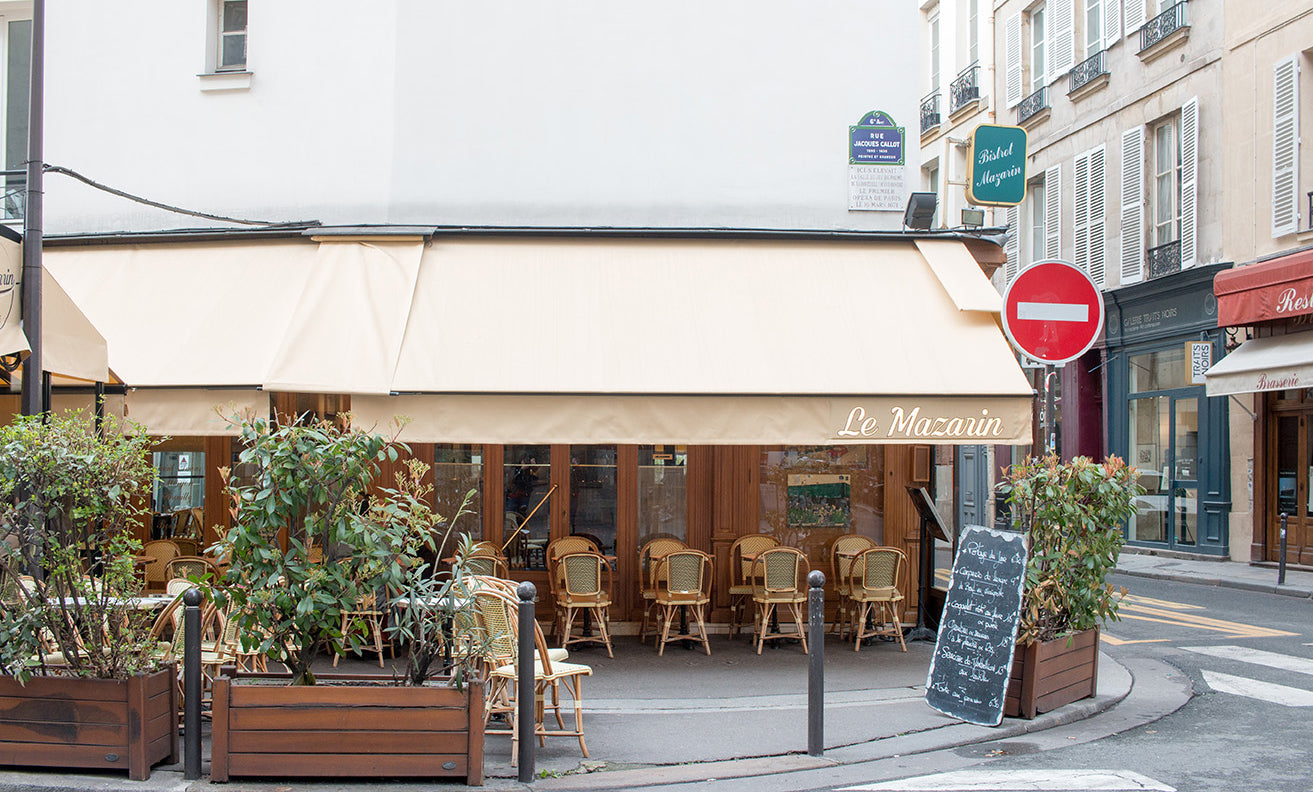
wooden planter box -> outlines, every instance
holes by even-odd
[[[23,686],[11,677],[0,677],[0,765],[106,769],[126,769],[131,780],[148,780],[152,766],[163,760],[178,761],[178,696],[174,664],[157,671],[121,680],[82,679],[66,677],[33,677]]]
[[[235,776],[284,777],[464,777],[467,785],[478,786],[483,784],[484,702],[482,688],[476,684],[459,691],[443,683],[422,687],[383,685],[376,676],[318,675],[316,686],[287,686],[290,675],[262,674],[224,674],[215,679],[213,687],[211,782],[225,782]]]
[[[1069,703],[1095,695],[1097,679],[1098,639],[1099,632],[1096,628],[1046,642],[1039,642],[1017,647],[1015,654],[1004,705],[1004,714],[1011,717],[1034,718],[1037,714],[1047,712]]]

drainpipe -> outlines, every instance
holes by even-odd
[[[42,344],[42,253],[43,142],[44,0],[34,0],[32,30],[26,198],[24,223],[22,299],[24,310],[23,325],[31,351],[23,366],[21,412],[25,415],[36,415],[46,412],[48,406],[45,398]]]

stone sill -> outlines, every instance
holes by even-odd
[[[1086,98],[1104,88],[1110,83],[1110,73],[1104,73],[1074,91],[1068,93],[1068,97],[1071,101],[1076,102]]]
[[[248,71],[234,71],[232,72],[216,72],[197,75],[200,81],[200,90],[204,92],[231,91],[249,90],[252,82],[253,73]]]
[[[1163,39],[1148,48],[1137,53],[1138,57],[1145,63],[1152,62],[1177,47],[1182,45],[1188,40],[1190,28],[1188,25],[1173,32]]]
[[[1018,124],[1024,128],[1029,130],[1047,120],[1051,114],[1051,107],[1046,107]]]

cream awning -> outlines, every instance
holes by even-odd
[[[1206,391],[1209,396],[1224,396],[1264,391],[1306,388],[1313,384],[1313,330],[1299,333],[1251,339],[1243,343],[1206,372]]]
[[[172,422],[171,434],[210,433],[214,388],[260,387],[271,390],[350,394],[358,424],[382,424],[403,413],[412,419],[402,437],[412,441],[778,443],[882,442],[1029,443],[1032,392],[998,326],[1000,299],[961,242],[953,240],[782,240],[513,236],[460,236],[421,241],[359,240],[61,248],[47,255],[48,266],[109,343],[110,366],[130,387],[128,415],[153,427]]]

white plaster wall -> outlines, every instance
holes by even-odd
[[[899,228],[902,213],[847,211],[848,128],[870,110],[885,110],[908,129],[907,189],[916,187],[917,67],[916,5],[855,0],[636,3],[594,0],[555,4],[437,0],[381,0],[364,5],[333,0],[281,0],[250,5],[248,90],[202,92],[207,3],[72,0],[48,5],[46,159],[135,194],[206,211],[280,221],[497,225],[827,228]],[[138,207],[52,175],[47,180],[46,233],[191,227],[206,223]]]

